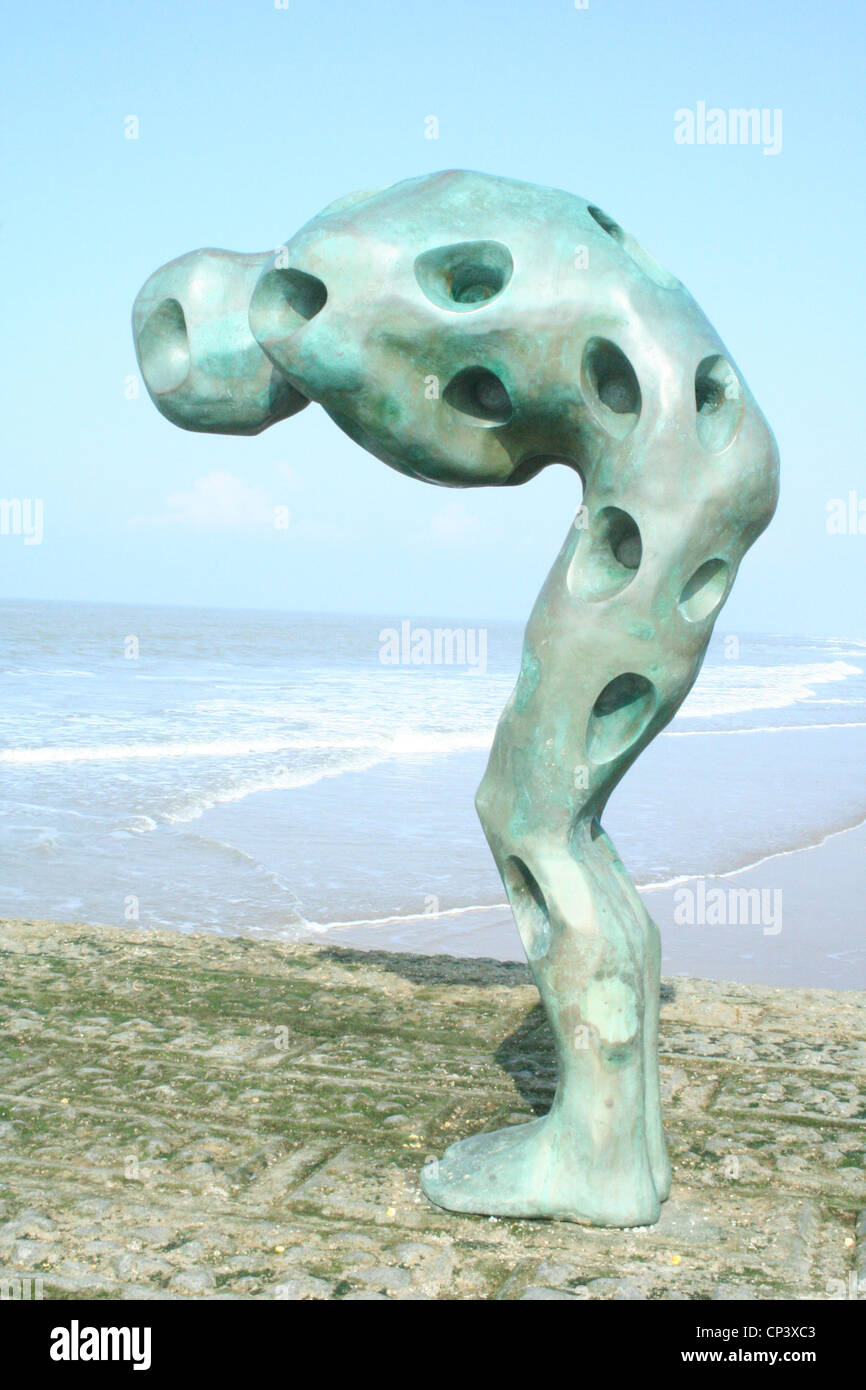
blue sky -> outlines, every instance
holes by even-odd
[[[725,340],[776,432],[782,453],[783,491],[777,518],[744,563],[719,629],[862,634],[866,535],[827,534],[827,505],[832,498],[866,497],[861,424],[864,218],[862,8],[854,3],[593,0],[581,11],[569,0],[287,0],[177,0],[170,6],[96,3],[18,6],[9,20],[2,99],[5,439],[2,496],[44,499],[44,540],[28,547],[21,536],[0,536],[3,595],[523,619],[580,501],[574,476],[554,468],[520,490],[443,491],[399,476],[357,448],[314,406],[253,440],[189,434],[168,425],[146,397],[126,399],[125,382],[136,370],[128,316],[138,287],[159,264],[201,245],[257,252],[279,245],[334,197],[441,168],[466,167],[571,189],[605,208],[684,281]],[[674,141],[674,112],[704,101],[708,106],[782,109],[783,148],[684,146]],[[291,512],[287,531],[267,523],[275,503]],[[139,140],[123,138],[128,115],[140,120]],[[439,117],[439,139],[425,139],[426,116]]]

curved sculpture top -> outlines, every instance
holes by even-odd
[[[631,1226],[656,1220],[670,1184],[657,1089],[659,935],[599,822],[610,792],[639,752],[673,716],[697,676],[714,623],[745,551],[771,519],[777,498],[778,456],[772,433],[726,349],[687,291],[602,210],[569,193],[475,173],[450,171],[351,196],[331,205],[278,250],[252,256],[205,249],[174,260],[150,278],[135,301],[134,330],[142,375],[160,412],[183,428],[253,435],[316,400],[356,442],[397,470],[430,482],[457,487],[522,483],[554,460],[570,464],[582,477],[585,498],[529,619],[519,680],[503,715],[476,803],[557,1041],[559,1084],[551,1112],[538,1121],[462,1141],[424,1171],[422,1182],[432,1200],[455,1209]]]

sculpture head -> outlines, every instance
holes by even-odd
[[[737,511],[756,526],[767,523],[774,499],[775,451],[769,429],[715,333],[685,289],[606,214],[570,193],[475,173],[450,171],[343,198],[316,217],[276,252],[247,256],[211,250],[190,253],[155,272],[135,301],[134,328],[143,378],[158,408],[175,423],[191,429],[254,434],[315,400],[361,445],[400,471],[443,485],[468,486],[522,482],[552,459],[571,463],[589,484],[601,457],[615,453],[629,474],[641,456],[674,449],[690,472],[690,491],[701,493],[700,464],[726,451],[724,484]]]

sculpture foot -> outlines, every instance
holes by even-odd
[[[608,1153],[592,1164],[582,1164],[575,1154],[575,1143],[567,1137],[566,1124],[550,1115],[531,1122],[473,1136],[448,1147],[442,1159],[430,1161],[420,1173],[423,1192],[434,1204],[452,1211],[523,1218],[553,1218],[600,1226],[629,1227],[654,1224],[660,1216],[660,1199],[645,1155],[616,1163]]]

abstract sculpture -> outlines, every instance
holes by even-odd
[[[459,170],[413,179],[383,191],[358,193],[334,203],[275,253],[192,252],[155,272],[135,301],[134,330],[142,376],[161,413],[187,429],[252,435],[315,401],[361,446],[407,475],[454,487],[521,484],[554,460],[572,465],[584,482],[584,499],[528,621],[519,680],[500,721],[477,803],[554,1036],[559,1076],[553,1107],[542,1119],[459,1141],[421,1173],[424,1190],[435,1203],[454,1210],[628,1227],[655,1222],[670,1186],[658,1080],[659,934],[599,821],[610,793],[639,753],[674,715],[698,674],[714,622],[746,550],[769,522],[777,497],[778,450],[765,420],[717,336],[685,289],[606,214],[572,194]]]

